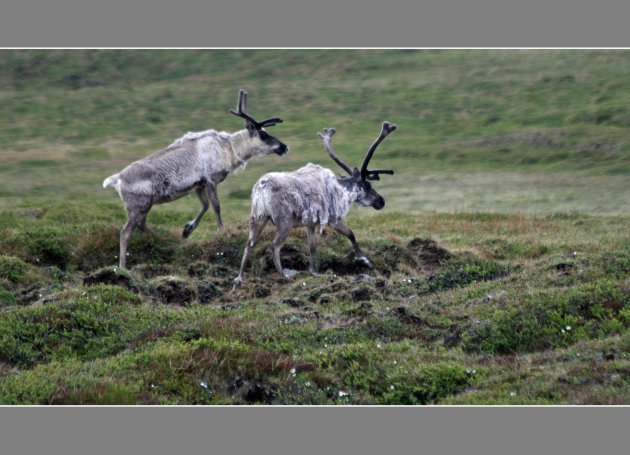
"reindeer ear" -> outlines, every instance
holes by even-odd
[[[355,180],[359,181],[362,180],[361,171],[356,167],[354,167],[352,171],[352,176]]]

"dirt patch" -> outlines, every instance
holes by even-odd
[[[355,275],[364,273],[370,270],[364,263],[355,260],[355,256],[354,253],[350,253],[344,256],[334,256],[323,258],[319,264],[319,272],[322,273],[329,271],[337,275],[343,276],[344,275]],[[391,274],[390,268],[382,271],[387,275]]]
[[[197,278],[203,277],[208,274],[211,267],[207,262],[203,261],[196,261],[188,265],[187,272],[190,277],[199,277]]]
[[[407,247],[410,253],[416,258],[420,265],[421,264],[432,266],[436,266],[445,261],[452,258],[453,254],[438,245],[435,241],[430,239],[414,238],[408,243]]]
[[[154,278],[160,276],[168,275],[172,274],[174,269],[172,266],[165,264],[141,264],[133,268],[145,278],[149,279]]]
[[[406,307],[397,307],[392,310],[391,313],[393,315],[403,322],[409,324],[417,325],[422,326],[427,326],[426,321],[422,318],[414,314]]]
[[[373,314],[373,304],[367,302],[363,302],[357,307],[352,309],[345,312],[346,315],[356,317],[364,317]]]
[[[19,305],[28,305],[42,299],[42,297],[46,296],[50,293],[51,289],[49,286],[48,288],[44,287],[33,286],[26,289],[20,291],[15,294],[15,298]]]
[[[100,284],[106,284],[119,286],[137,294],[140,290],[137,281],[126,270],[115,267],[110,268],[104,268],[96,271],[86,276],[83,280],[83,284],[89,286]]]
[[[370,300],[372,294],[372,290],[369,288],[364,286],[353,290],[351,295],[353,301],[365,301]]]
[[[156,295],[163,303],[185,305],[191,303],[195,298],[195,293],[189,283],[179,278],[170,276],[172,277],[163,277],[158,279],[156,283]]]
[[[620,144],[615,142],[607,141],[593,141],[582,145],[579,150],[579,153],[583,155],[587,155],[599,153],[605,153],[614,151],[619,148]]]
[[[263,284],[257,284],[254,288],[253,295],[257,298],[264,298],[270,296],[272,291],[270,286]]]
[[[576,268],[575,264],[569,263],[561,262],[554,265],[553,264],[553,269],[560,274],[565,275],[570,275],[572,271]]]
[[[213,300],[222,295],[221,290],[217,287],[215,283],[208,281],[199,281],[197,284],[197,289],[198,293],[199,303],[205,304],[209,303]]]
[[[299,272],[308,270],[309,264],[309,257],[308,252],[293,244],[287,243],[283,247],[280,253],[282,268],[295,270]],[[255,257],[252,261],[252,274],[263,276],[277,273],[273,260],[271,248],[268,247],[255,252]]]
[[[208,275],[212,277],[219,278],[232,279],[237,276],[237,271],[227,266],[223,265],[216,265],[212,264],[214,265],[209,265],[209,267],[206,275]]]
[[[566,133],[552,134],[540,131],[523,131],[500,136],[490,137],[472,141],[466,142],[465,145],[476,146],[482,146],[497,147],[509,145],[525,145],[537,147],[557,147],[559,138],[564,136]]]

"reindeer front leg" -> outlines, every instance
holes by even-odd
[[[332,226],[337,232],[347,237],[351,242],[355,251],[355,260],[361,263],[369,268],[373,267],[371,263],[365,255],[364,255],[356,241],[353,231],[342,223],[339,223]]]

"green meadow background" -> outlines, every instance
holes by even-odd
[[[0,50],[0,404],[630,404],[628,341],[630,286],[630,51],[621,50]],[[341,172],[327,156],[316,133],[326,127],[335,127],[334,149],[347,163],[358,166],[385,119],[399,127],[376,151],[371,167],[396,170],[373,185],[386,198],[385,210],[352,209],[347,221],[376,268],[367,271],[354,264],[349,242],[326,229],[320,240],[317,277],[308,274],[304,232],[295,231],[283,251],[284,263],[301,271],[289,282],[274,275],[268,245],[274,230],[267,228],[248,269],[244,288],[231,290],[245,242],[251,187],[264,172],[293,170],[311,161]],[[190,131],[242,129],[242,121],[230,114],[241,88],[249,91],[249,111],[255,118],[282,117],[285,122],[268,130],[291,147],[289,155],[257,158],[218,187],[226,230],[218,234],[211,210],[189,240],[180,239],[181,230],[200,208],[195,196],[153,208],[147,221],[151,232],[133,234],[128,272],[117,269],[118,232],[125,218],[122,202],[112,189],[102,190],[103,179]]]

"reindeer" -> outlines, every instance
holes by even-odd
[[[332,171],[311,163],[293,172],[274,172],[263,175],[254,186],[252,192],[252,205],[249,223],[249,236],[244,252],[239,273],[233,282],[234,288],[239,287],[243,281],[243,273],[250,253],[267,222],[270,221],[278,228],[272,244],[273,261],[278,272],[288,279],[297,272],[281,268],[280,251],[292,228],[302,226],[306,228],[310,257],[309,271],[313,274],[317,274],[315,259],[316,247],[315,228],[319,227],[320,235],[325,225],[329,224],[339,233],[347,237],[351,242],[355,252],[355,260],[371,269],[371,263],[358,246],[354,233],[343,222],[353,203],[381,210],[385,205],[384,198],[373,189],[369,180],[379,180],[379,174],[394,174],[394,170],[368,170],[368,165],[376,148],[384,138],[396,129],[395,125],[384,122],[379,136],[367,152],[360,170],[356,168],[352,169],[335,154],[331,145],[331,140],[336,131],[333,127],[324,129],[324,134],[318,133],[329,156],[349,175],[336,177]]]
[[[288,152],[288,146],[266,132],[265,127],[275,125],[284,121],[279,118],[272,118],[258,122],[247,113],[247,92],[240,90],[237,111],[230,110],[231,113],[245,120],[246,129],[233,133],[219,132],[211,129],[199,132],[189,132],[162,150],[132,163],[120,172],[104,179],[103,188],[114,186],[123,201],[128,217],[120,233],[120,267],[125,269],[128,241],[133,231],[138,228],[143,232],[146,228],[146,216],[153,205],[169,202],[180,198],[194,191],[202,204],[201,210],[195,218],[185,225],[181,236],[186,239],[194,230],[211,203],[215,213],[218,231],[222,229],[223,225],[221,218],[217,187],[230,173],[245,166],[248,160],[256,156],[274,153],[281,156]]]

